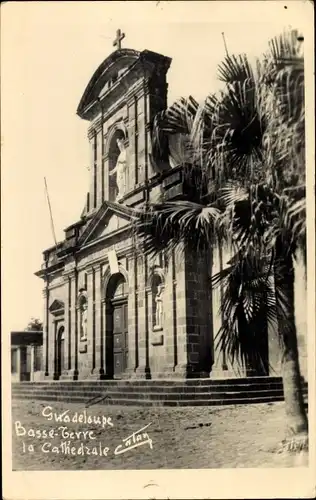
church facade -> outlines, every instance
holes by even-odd
[[[105,59],[93,75],[84,92],[76,113],[88,123],[88,136],[91,154],[91,180],[84,209],[78,221],[66,228],[64,241],[44,251],[43,267],[36,274],[44,280],[44,307],[43,363],[42,380],[60,380],[146,378],[184,378],[218,376],[228,376],[234,373],[222,354],[214,352],[214,337],[220,326],[221,319],[219,314],[220,292],[216,290],[210,291],[210,263],[203,258],[194,259],[190,254],[172,255],[167,263],[163,254],[156,258],[145,257],[139,250],[132,231],[133,219],[133,208],[159,200],[162,196],[172,199],[184,191],[181,166],[156,166],[151,153],[151,127],[155,114],[167,107],[167,73],[171,63],[171,58],[146,50],[141,52],[122,48],[118,42],[118,49]],[[269,364],[279,370],[279,353],[275,336],[271,333],[267,338],[266,353]],[[212,269],[216,272],[219,260],[218,255],[214,252]]]

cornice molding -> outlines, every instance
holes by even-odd
[[[102,256],[97,258],[93,259],[87,263],[83,264],[82,266],[78,265],[78,272],[81,271],[86,270],[87,275],[88,274],[92,274],[92,269],[94,269],[96,273],[97,272],[101,271],[101,267],[108,266],[109,263],[107,257]],[[116,250],[118,260],[122,259],[126,257],[129,257],[133,255],[135,249],[133,245],[129,245],[128,247],[124,248],[124,250]],[[91,266],[91,273],[90,273],[85,269],[88,267],[86,266]]]

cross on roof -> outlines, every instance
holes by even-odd
[[[125,34],[120,31],[122,30],[118,29],[116,32],[116,37],[114,41],[113,42],[113,46],[116,46],[119,51],[121,48],[121,41],[125,38]]]

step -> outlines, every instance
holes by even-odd
[[[34,399],[42,398],[57,398],[61,400],[67,400],[75,398],[79,398],[83,401],[89,401],[105,398],[115,401],[123,397],[128,400],[135,399],[143,401],[171,401],[200,400],[219,399],[228,400],[237,398],[242,399],[246,399],[261,396],[278,396],[283,397],[283,391],[279,389],[275,390],[257,391],[248,391],[244,393],[234,392],[210,393],[174,394],[153,394],[131,393],[109,392],[96,394],[84,393],[80,391],[76,391],[71,394],[63,393],[57,393],[53,391],[47,391],[37,394],[35,398],[33,394],[27,392],[23,392],[15,395],[15,398],[19,397],[21,398],[25,397]]]
[[[12,385],[18,385],[35,386],[39,384],[49,386],[53,384],[60,385],[64,387],[70,387],[74,385],[92,385],[96,386],[101,385],[116,385],[125,387],[132,386],[140,386],[144,387],[151,386],[174,386],[181,387],[185,386],[216,385],[245,385],[257,383],[261,385],[267,383],[278,383],[282,382],[282,377],[248,377],[246,378],[225,378],[221,379],[203,378],[185,379],[187,380],[175,379],[137,380],[136,379],[118,380],[89,380],[65,381],[63,380],[51,381],[30,382],[26,381],[14,383]]]
[[[238,398],[227,400],[217,398],[205,400],[197,399],[193,400],[189,399],[180,401],[179,400],[171,401],[165,401],[167,400],[160,401],[122,398],[114,400],[103,399],[102,401],[98,401],[94,404],[114,405],[121,406],[180,406],[178,407],[187,406],[217,406],[226,405],[253,404],[273,402],[279,402],[283,401],[283,396],[257,396],[259,397],[245,398],[247,399]],[[38,401],[55,402],[83,403],[82,398],[78,397],[72,397],[68,399],[62,399],[55,397],[48,398],[44,396],[39,396]],[[28,396],[22,399],[28,399],[32,400],[32,397]],[[87,404],[84,406],[93,407],[93,404]]]
[[[211,390],[207,392],[170,393],[164,392],[160,393],[154,392],[144,393],[140,391],[129,392],[121,391],[106,391],[102,392],[80,391],[79,390],[68,392],[64,392],[54,391],[53,389],[45,391],[39,391],[35,394],[26,390],[25,389],[15,393],[14,395],[23,395],[30,394],[34,399],[39,395],[56,396],[65,397],[80,396],[85,399],[107,396],[115,399],[123,395],[128,398],[151,399],[167,399],[171,400],[184,399],[206,399],[212,396],[215,397],[236,397],[237,394],[241,397],[246,397],[258,394],[277,394],[275,393],[283,394],[283,389],[281,386],[280,388],[256,390],[238,391],[229,390],[225,391],[215,392]]]
[[[256,384],[252,385],[250,384],[238,386],[229,385],[213,386],[179,387],[149,387],[145,390],[138,387],[121,388],[117,386],[108,386],[90,387],[80,386],[64,387],[51,385],[46,387],[28,387],[24,386],[20,387],[16,387],[12,389],[12,393],[16,394],[22,391],[27,391],[35,395],[43,391],[52,391],[60,393],[72,393],[78,391],[86,393],[96,394],[102,392],[122,392],[126,393],[161,394],[192,394],[203,393],[207,394],[211,392],[217,393],[228,392],[238,392],[236,393],[246,392],[250,390],[259,392],[263,390],[270,390],[283,389],[282,384],[272,384],[260,385]]]
[[[172,380],[160,381],[162,380],[120,381],[113,380],[105,381],[79,381],[25,382],[12,384],[12,398],[18,400],[58,401],[63,402],[76,402],[87,405],[99,404],[121,405],[156,406],[183,406],[237,404],[247,404],[251,402],[270,402],[283,400],[283,386],[281,377],[253,377],[245,379],[201,379],[177,381]],[[307,394],[307,385],[305,381],[303,392]]]
[[[136,384],[131,383],[127,384],[119,383],[111,381],[105,381],[87,382],[83,383],[76,381],[67,383],[56,381],[48,382],[24,382],[11,384],[13,389],[20,387],[26,387],[31,390],[39,388],[43,389],[52,387],[71,390],[75,387],[86,388],[97,390],[101,388],[108,388],[115,387],[120,389],[129,390],[139,389],[140,390],[159,390],[161,389],[174,391],[191,389],[192,390],[202,390],[215,387],[222,388],[223,386],[230,387],[232,386],[240,388],[257,386],[255,387],[273,386],[282,384],[282,379],[269,379],[260,383],[256,381],[248,381],[241,384],[238,383],[234,380],[228,381],[226,378],[225,381],[208,380],[208,383],[202,384],[198,383],[194,384],[188,384],[184,381],[182,384],[176,383],[163,384],[156,381],[150,381],[145,384]]]

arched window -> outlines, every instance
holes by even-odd
[[[128,294],[128,285],[126,281],[124,276],[120,273],[116,275],[114,275],[111,277],[107,287],[107,291],[106,292],[107,298],[113,300],[122,298],[127,296]]]
[[[61,326],[58,331],[58,335],[59,341],[64,341],[65,339],[65,331],[64,326]]]
[[[123,197],[126,191],[126,158],[125,137],[124,133],[121,129],[117,129],[113,135],[112,135],[108,153],[109,155],[109,201],[115,201]]]

